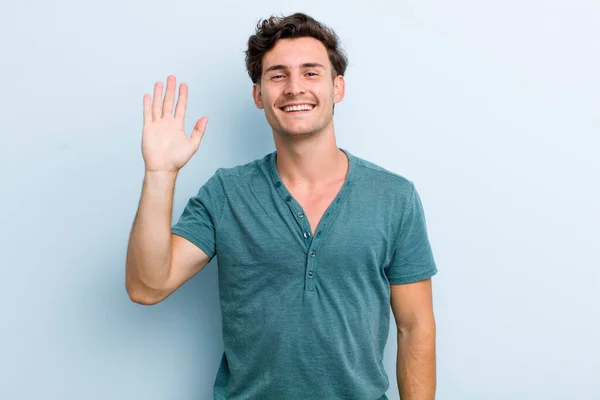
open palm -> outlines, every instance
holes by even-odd
[[[144,119],[142,141],[142,150],[146,171],[159,172],[176,172],[184,166],[198,149],[206,128],[208,120],[205,116],[196,122],[190,138],[185,135],[184,122],[187,105],[188,93],[188,86],[184,83],[180,84],[177,104],[173,115],[175,98],[176,78],[168,75],[165,95],[163,100],[163,82],[157,82],[154,87],[154,94],[152,99],[150,95],[145,94],[143,99]]]

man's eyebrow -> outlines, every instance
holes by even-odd
[[[321,64],[317,63],[305,63],[300,66],[303,68],[319,68],[326,69],[326,67]]]
[[[274,70],[284,70],[289,69],[289,66],[279,64],[268,67],[263,73],[267,73]],[[326,67],[319,63],[304,63],[299,67],[304,68],[319,68],[326,69]]]
[[[264,72],[265,73],[275,70],[283,70],[288,68],[287,66],[279,64],[280,65],[274,65],[267,68]]]

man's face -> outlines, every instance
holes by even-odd
[[[274,132],[284,135],[296,136],[301,135],[309,135],[321,132],[332,125],[333,117],[333,104],[342,101],[344,94],[344,80],[343,76],[332,77],[332,67],[325,46],[319,41],[311,37],[293,39],[282,39],[268,52],[263,56],[262,65],[262,74],[260,84],[254,84],[253,95],[256,106],[260,109],[264,109],[267,120]]]

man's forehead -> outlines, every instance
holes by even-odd
[[[300,67],[306,64],[319,64],[325,67],[328,67],[328,55],[325,46],[319,41],[313,38],[299,38],[297,39],[280,39],[273,48],[264,55],[263,62],[263,67],[266,69],[273,65],[282,65],[289,68]]]

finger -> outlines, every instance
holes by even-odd
[[[188,88],[185,83],[181,83],[179,89],[179,94],[177,104],[175,110],[175,118],[183,120],[185,116],[187,106],[188,92]]]
[[[167,77],[166,91],[163,105],[162,114],[162,118],[168,117],[172,117],[172,114],[175,97],[176,79],[174,76],[171,75]]]
[[[208,123],[208,118],[203,116],[200,120],[199,119],[194,127],[194,128],[190,137],[190,141],[194,144],[195,148],[198,148],[200,144],[202,138],[205,132],[207,123]]]
[[[152,114],[153,120],[161,119],[162,101],[162,97],[163,87],[162,82],[156,82],[154,88],[154,92],[152,106]]]
[[[152,122],[151,103],[151,96],[147,94],[144,94],[143,101],[143,115],[144,125],[148,125]]]

